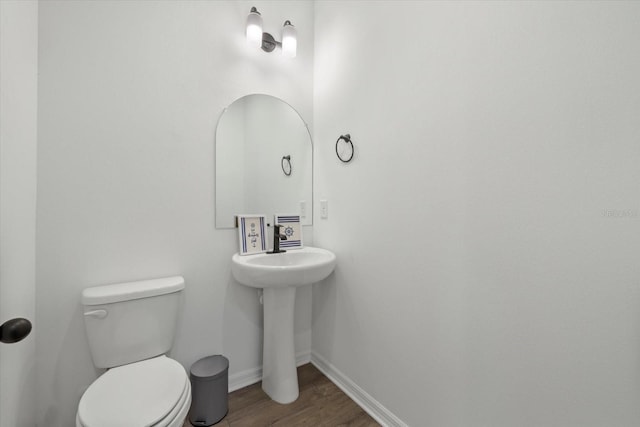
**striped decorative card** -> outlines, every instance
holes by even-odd
[[[239,255],[247,255],[267,252],[266,219],[266,215],[238,215],[239,241]]]
[[[300,215],[296,214],[276,214],[274,217],[274,224],[281,224],[280,234],[286,236],[286,240],[280,239],[280,249],[299,249],[303,247],[302,230],[300,222]]]

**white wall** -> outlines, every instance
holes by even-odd
[[[311,2],[92,1],[49,1],[40,3],[39,30],[39,120],[37,286],[39,424],[50,426],[71,426],[80,396],[97,375],[90,359],[81,316],[80,293],[85,287],[122,281],[179,274],[186,278],[184,314],[172,355],[188,368],[198,358],[219,352],[229,357],[231,376],[260,367],[262,314],[256,292],[232,281],[229,265],[231,255],[237,251],[237,230],[214,230],[214,140],[216,123],[224,107],[247,93],[268,93],[288,101],[311,123],[312,113],[312,67],[313,7]],[[257,5],[264,18],[265,30],[278,35],[283,21],[289,18],[299,29],[299,56],[293,61],[247,48],[244,38],[245,19],[252,5]],[[300,352],[310,351],[311,288],[298,292],[296,327],[296,349]]]
[[[636,2],[319,2],[315,3],[314,114],[317,168],[316,199],[329,199],[329,219],[314,222],[315,243],[338,253],[336,274],[313,290],[313,350],[410,426],[639,426],[640,422],[640,194],[640,78],[640,4]],[[350,131],[356,146],[355,159],[345,166],[334,155],[336,137]]]
[[[6,1],[0,1],[0,324],[12,318],[21,317],[29,319],[35,328],[31,334],[21,342],[12,344],[0,344],[0,427],[29,427],[35,425],[35,415],[32,409],[36,398],[35,380],[35,336],[38,325],[35,321],[35,250],[36,204],[37,91],[37,30],[38,4],[34,1]]]

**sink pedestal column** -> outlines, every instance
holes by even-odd
[[[299,394],[294,345],[294,319],[295,287],[263,288],[264,318],[262,388],[274,401],[284,404],[290,403],[296,400]]]

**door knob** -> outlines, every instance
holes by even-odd
[[[30,321],[26,319],[22,318],[16,318],[7,321],[0,326],[0,342],[5,343],[15,343],[20,341],[27,337],[31,331],[32,325]]]

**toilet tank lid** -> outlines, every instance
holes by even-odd
[[[82,293],[82,305],[99,305],[162,295],[181,291],[186,286],[183,277],[179,276],[163,278],[122,283],[98,286],[84,289]]]

